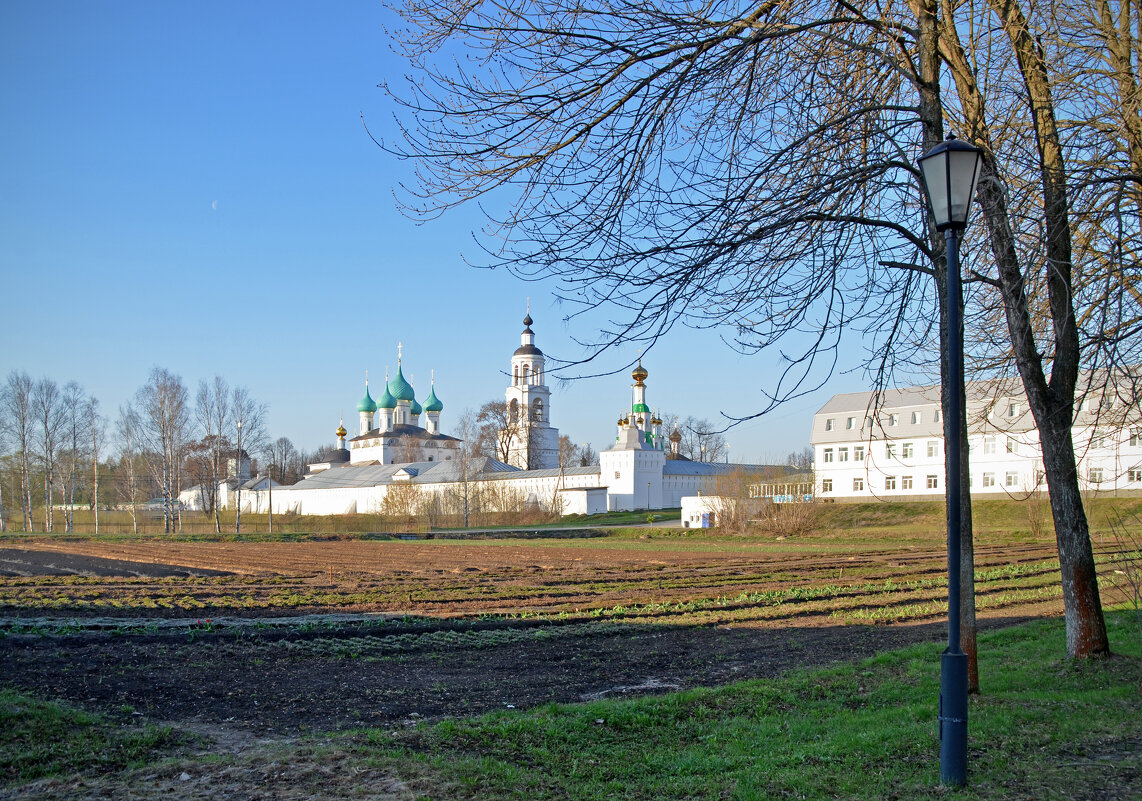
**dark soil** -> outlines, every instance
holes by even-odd
[[[54,551],[44,551],[9,548],[0,548],[0,576],[67,576],[72,575],[98,577],[133,577],[152,578],[232,575],[226,571],[157,563],[147,563]]]
[[[381,639],[360,630],[341,633],[159,635],[9,636],[0,642],[0,673],[9,685],[44,698],[58,698],[81,707],[151,721],[182,721],[279,734],[391,725],[412,719],[474,714],[493,710],[713,685],[753,677],[771,677],[790,669],[859,658],[917,642],[932,642],[935,650],[946,631],[941,624],[740,629],[645,626],[602,623],[559,628],[473,630],[457,636],[455,625]]]

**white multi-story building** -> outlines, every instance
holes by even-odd
[[[835,395],[814,416],[811,441],[814,450],[816,493],[820,499],[889,499],[907,496],[944,496],[945,486],[943,423],[939,385],[886,390],[878,397],[872,392]],[[973,495],[1029,497],[1046,490],[1038,432],[1018,379],[972,382],[967,385],[970,489]],[[1082,400],[1076,404],[1073,433],[1080,488],[1094,493],[1142,491],[1142,415],[1135,395],[1122,387],[1109,387],[1081,394]],[[1089,387],[1090,375],[1083,376]]]

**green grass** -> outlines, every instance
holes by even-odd
[[[61,704],[39,700],[10,690],[0,690],[0,782],[6,785],[18,784],[43,777],[95,770],[104,771],[127,768],[139,764],[181,742],[169,727],[118,726],[103,716],[91,714]]]
[[[1080,663],[1065,659],[1063,621],[1054,619],[982,634],[980,638],[980,667],[984,694],[970,700],[969,787],[955,791],[940,787],[935,712],[939,681],[939,645],[922,645],[831,668],[639,699],[546,706],[527,711],[508,711],[399,730],[379,729],[326,735],[317,742],[281,743],[294,770],[305,770],[326,748],[348,756],[341,770],[373,769],[402,780],[418,799],[732,799],[807,798],[1009,799],[1135,798],[1142,769],[1142,697],[1139,693],[1139,624],[1132,610],[1109,612],[1107,619],[1115,658]],[[5,787],[15,787],[40,777],[98,773],[115,775],[123,788],[175,757],[192,773],[209,768],[212,756],[180,753],[179,738],[167,729],[121,725],[110,719],[4,690],[0,695],[0,769]]]
[[[980,669],[985,694],[971,699],[969,788],[951,793],[940,787],[935,711],[939,682],[939,648],[928,645],[885,654],[864,662],[767,680],[635,700],[549,706],[526,712],[507,711],[469,720],[454,720],[399,733],[368,732],[360,755],[418,786],[421,798],[589,799],[944,798],[1011,798],[1133,797],[1132,782],[1142,773],[1142,697],[1138,692],[1138,626],[1131,614],[1116,612],[1107,617],[1116,658],[1085,663],[1065,661],[1062,621],[1049,620],[980,636]]]

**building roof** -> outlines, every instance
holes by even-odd
[[[378,408],[376,403],[370,395],[367,383],[366,384],[366,391],[364,396],[357,406],[357,412],[371,413],[375,412]]]
[[[688,475],[697,476],[704,475],[713,476],[739,472],[752,475],[781,476],[794,472],[794,468],[786,465],[766,465],[713,462],[699,462],[678,459],[666,461],[663,470],[664,475]]]
[[[425,412],[441,412],[443,409],[443,403],[436,397],[434,389],[434,383],[430,389],[430,393],[423,407]]]
[[[464,466],[460,459],[399,464],[385,464],[373,463],[353,465],[338,465],[314,474],[307,475],[289,489],[294,490],[345,488],[361,488],[393,483],[396,473],[408,474],[410,478],[403,480],[413,484],[454,482],[460,480]],[[472,480],[492,478],[502,473],[517,475],[525,472],[499,461],[485,457],[478,457],[469,461],[468,472]]]
[[[398,363],[398,370],[397,374],[388,384],[388,390],[396,401],[415,401],[415,393],[412,387],[404,377],[401,366]]]
[[[442,434],[433,434],[421,427],[409,424],[397,424],[387,431],[382,433],[377,429],[373,429],[350,440],[352,442],[391,437],[412,438],[423,440],[448,441],[460,442],[457,438]]]

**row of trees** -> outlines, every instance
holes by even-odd
[[[139,506],[152,499],[161,508],[166,532],[178,528],[183,510],[178,500],[182,489],[199,484],[205,512],[214,516],[216,530],[222,529],[217,498],[219,483],[238,478],[248,453],[260,454],[267,474],[280,483],[294,483],[303,475],[308,462],[321,460],[325,453],[300,453],[286,436],[271,440],[265,426],[266,406],[241,387],[231,388],[223,378],[201,382],[193,399],[180,376],[156,367],[130,401],[121,406],[112,420],[103,415],[98,400],[73,381],[61,386],[51,378],[32,379],[27,373],[14,370],[0,387],[0,528],[7,530],[11,510],[20,509],[20,528],[30,532],[37,524],[47,531],[58,530],[57,510],[62,509],[63,529],[74,531],[76,508],[91,508],[96,532],[102,508],[129,508],[137,530]],[[240,528],[240,512],[234,524]]]
[[[1022,0],[857,2],[535,0],[489,4],[404,0],[399,41],[416,77],[388,89],[402,106],[403,143],[384,145],[419,164],[405,203],[412,213],[428,215],[488,195],[490,261],[532,279],[553,279],[575,314],[610,309],[613,321],[600,327],[600,350],[622,339],[653,343],[676,323],[723,327],[727,340],[746,353],[780,346],[783,368],[765,387],[756,415],[818,386],[836,363],[842,338],[863,335],[871,383],[887,387],[900,373],[940,371],[946,407],[951,391],[945,357],[946,264],[943,240],[927,219],[915,158],[944,139],[946,125],[986,150],[975,224],[967,233],[965,316],[970,362],[981,377],[1018,375],[1039,431],[1060,557],[1069,655],[1085,656],[1109,650],[1070,438],[1080,367],[1122,383],[1142,355],[1142,279],[1137,268],[1142,235],[1142,6],[1135,0],[1071,0],[1040,5]],[[965,599],[971,599],[971,517],[966,498],[963,519]],[[963,650],[974,655],[974,614],[966,609]],[[966,444],[966,418],[960,418],[960,445]]]

